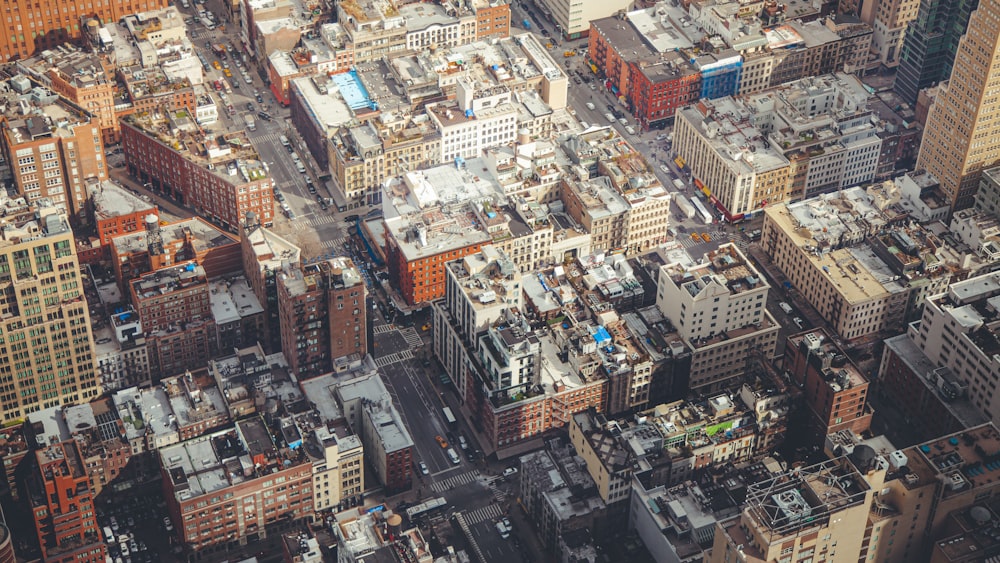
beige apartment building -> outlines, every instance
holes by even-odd
[[[783,272],[796,291],[815,308],[837,334],[846,339],[854,339],[877,333],[885,327],[887,319],[894,311],[906,310],[907,292],[890,293],[883,285],[845,246],[858,243],[877,226],[862,222],[846,224],[839,221],[828,222],[822,218],[827,216],[807,201],[796,204],[779,204],[766,208],[761,244],[775,266]],[[864,203],[861,198],[851,198],[848,203]],[[854,193],[850,189],[843,194]]]
[[[314,429],[311,438],[316,451],[322,451],[322,458],[313,460],[313,507],[316,512],[337,508],[342,501],[361,494],[364,489],[364,480],[363,445],[359,437],[350,431],[346,424],[341,423],[330,430],[325,425]],[[313,450],[307,446],[307,451]]]
[[[84,295],[74,237],[64,210],[44,200],[35,205],[19,206],[9,201],[3,203],[0,233],[0,307],[4,314],[3,340],[0,344],[0,419],[5,424],[22,418],[45,408],[91,401],[101,393],[94,361],[94,344],[88,306]]]
[[[608,178],[599,176],[585,181],[576,181],[570,178],[564,178],[561,191],[567,214],[590,233],[592,238],[592,248],[596,251],[606,251],[625,247],[628,243],[629,205],[613,187]]]
[[[1000,137],[1000,119],[995,110],[997,88],[1000,87],[1000,31],[996,23],[1000,15],[1000,3],[996,0],[982,0],[971,16],[966,33],[960,40],[950,80],[940,85],[940,90],[927,118],[916,168],[926,170],[940,181],[941,188],[950,201],[953,211],[973,206],[983,170],[997,164],[1000,159],[1000,145],[995,140]]]
[[[354,58],[356,65],[379,60],[384,56],[405,50],[407,46],[406,36],[407,32],[405,21],[393,3],[371,0],[346,0],[337,3],[337,21],[341,23],[349,35],[354,47]]]
[[[677,259],[660,267],[656,300],[657,307],[688,343],[692,353],[689,387],[705,393],[724,389],[745,371],[748,354],[757,353],[766,358],[773,356],[780,327],[764,307],[770,286],[734,244],[727,244],[706,255],[700,264],[685,252],[677,252]]]

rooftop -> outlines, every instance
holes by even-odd
[[[269,177],[269,173],[254,148],[245,130],[229,131],[207,131],[198,126],[185,108],[165,113],[159,110],[140,114],[132,114],[122,119],[123,123],[131,124],[139,130],[182,155],[187,160],[211,170],[218,176],[235,185],[263,180]]]
[[[167,247],[182,242],[190,244],[195,254],[200,254],[208,250],[237,243],[236,239],[231,235],[222,231],[210,223],[199,217],[194,217],[189,219],[180,221],[159,227],[158,234],[163,247]],[[149,251],[149,231],[142,230],[112,238],[113,243],[118,253],[143,252]]]
[[[28,205],[23,198],[11,199],[0,195],[0,213],[4,213],[0,218],[0,247],[18,244],[51,236],[62,236],[71,235],[70,229],[65,210],[47,199],[39,199]]]
[[[923,476],[918,462],[923,460],[930,472],[930,478],[944,483],[941,493],[945,497],[957,495],[968,489],[990,486],[996,479],[996,471],[1000,470],[1000,433],[991,422],[911,447],[905,452],[909,461],[907,465],[915,474]],[[921,483],[927,483],[931,480],[921,479]]]
[[[136,213],[144,213],[157,214],[157,207],[143,200],[112,180],[106,180],[89,186],[90,199],[93,206],[95,217],[98,221],[105,219]]]
[[[835,391],[846,390],[858,386],[867,384],[868,380],[854,362],[850,360],[846,353],[830,336],[826,329],[819,328],[788,336],[788,343],[793,346],[805,346],[811,354],[819,358],[823,366],[828,366],[822,370],[826,376],[826,382]]]
[[[218,325],[234,322],[255,315],[263,313],[264,309],[244,276],[239,276],[232,279],[221,279],[210,282],[209,298],[213,317]]]
[[[779,169],[789,165],[788,159],[768,142],[766,135],[754,124],[753,113],[745,103],[728,96],[712,100],[702,99],[698,103],[681,108],[677,113],[694,126],[695,130],[709,141],[707,142],[720,157],[720,161],[735,174],[742,175],[757,174]]]
[[[193,286],[207,283],[204,267],[191,262],[186,264],[181,264],[147,273],[136,279],[129,282],[135,295],[140,299],[144,299],[169,294]]]

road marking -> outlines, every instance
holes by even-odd
[[[400,331],[402,335],[411,348],[423,347],[423,341],[420,336],[414,327],[408,327]]]
[[[377,335],[383,334],[397,330],[395,326],[387,324],[379,325],[373,328],[373,334]]]
[[[478,472],[474,471],[467,471],[469,472],[459,474],[438,482],[433,483],[431,487],[435,492],[441,493],[454,488],[476,481],[479,477]]]
[[[463,515],[469,525],[475,525],[488,520],[497,520],[503,515],[504,511],[500,505],[495,503],[469,511],[463,511]]]
[[[330,240],[325,240],[320,243],[323,248],[340,248],[347,241],[347,237],[341,237],[336,239]]]
[[[406,350],[399,352],[375,359],[375,363],[377,368],[385,367],[392,364],[410,359],[414,357],[410,350]]]
[[[460,466],[454,466],[431,474],[432,477],[434,477],[462,469],[462,467]]]

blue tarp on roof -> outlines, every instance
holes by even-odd
[[[599,347],[603,342],[611,341],[611,337],[605,327],[599,326],[597,330],[592,336]]]

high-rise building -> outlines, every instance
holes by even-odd
[[[93,356],[94,345],[88,308],[80,278],[75,241],[64,210],[47,200],[39,200],[35,206],[25,206],[9,201],[0,203],[0,293],[0,307],[4,312],[4,341],[0,361],[3,385],[0,400],[3,422],[16,420],[44,408],[87,401],[100,394]]]
[[[0,30],[0,61],[8,61],[29,56],[40,50],[46,49],[80,37],[88,17],[104,22],[116,22],[125,16],[167,6],[167,0],[125,0],[94,4],[50,1],[34,2],[27,0],[15,0],[5,3],[5,23]],[[42,18],[43,12],[47,18]]]
[[[7,100],[7,110],[2,116],[0,134],[4,156],[11,167],[16,188],[30,203],[43,197],[63,205],[75,221],[84,218],[87,195],[86,181],[91,178],[102,180],[108,177],[99,123],[78,106],[43,91],[33,90],[32,101],[26,105]],[[20,76],[10,81],[11,88],[17,93],[35,84]]]
[[[102,540],[96,517],[92,490],[79,445],[74,439],[47,446],[35,452],[33,469],[21,484],[34,518],[36,531],[42,552],[42,560],[61,563],[104,563],[108,551]]]
[[[241,247],[244,271],[248,282],[259,302],[264,306],[266,338],[261,343],[269,353],[280,349],[280,328],[277,283],[277,276],[286,267],[300,268],[301,250],[295,245],[260,225],[255,215],[248,216],[241,230]]]
[[[363,355],[367,352],[366,289],[358,270],[349,258],[338,257],[297,268],[287,268],[279,274],[277,286],[281,347],[293,371],[301,378],[316,376],[332,370],[333,359],[356,354]]]
[[[1000,117],[994,111],[996,89],[1000,83],[1000,30],[995,22],[1000,16],[1000,0],[985,0],[970,17],[967,33],[961,38],[949,82],[941,85],[939,94],[928,116],[917,166],[931,173],[940,181],[942,191],[950,201],[953,211],[972,206],[983,170],[1000,162],[1000,148],[995,141],[1000,135]]]
[[[910,104],[916,104],[919,91],[947,79],[950,75],[960,40],[966,30],[970,15],[977,6],[979,0],[922,0],[916,18],[907,26],[894,86],[894,91]]]

